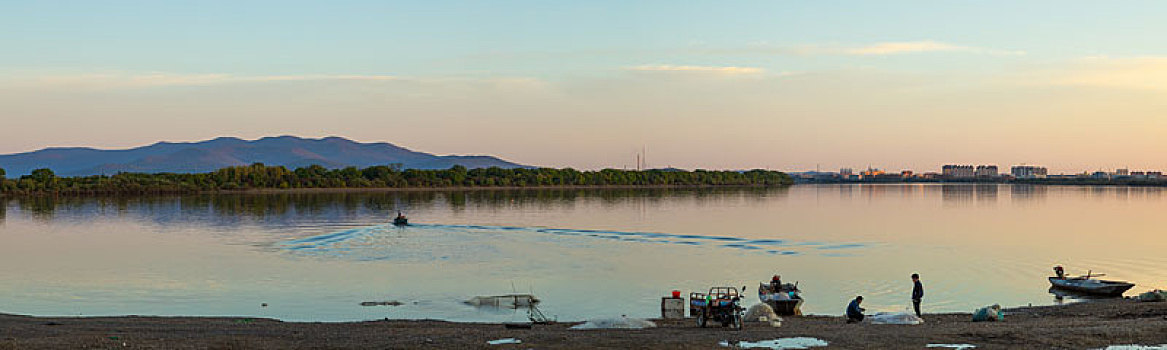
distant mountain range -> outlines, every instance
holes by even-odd
[[[335,168],[351,166],[362,167],[400,163],[406,168],[421,169],[447,169],[457,164],[470,168],[498,167],[503,168],[528,167],[490,156],[440,156],[411,150],[387,143],[361,143],[338,137],[328,137],[320,139],[309,139],[291,136],[280,136],[248,141],[231,137],[223,137],[205,141],[188,143],[160,142],[149,146],[120,150],[102,150],[90,148],[50,148],[24,153],[0,155],[0,167],[6,170],[9,177],[25,175],[38,168],[49,168],[60,176],[112,175],[121,172],[159,173],[163,172],[182,173],[210,172],[225,167],[262,163],[266,165],[293,168],[314,165]]]

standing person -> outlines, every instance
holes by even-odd
[[[919,273],[912,273],[911,278],[914,283],[912,294],[912,300],[915,312],[918,317],[922,316],[920,307],[924,294],[924,290],[919,278]]]
[[[848,319],[846,323],[854,323],[861,322],[865,317],[863,313],[865,309],[859,306],[864,298],[862,296],[858,296],[852,301],[851,301],[847,308],[846,313]]]

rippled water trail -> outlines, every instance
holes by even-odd
[[[514,244],[511,240],[532,239],[539,235],[551,235],[590,239],[602,239],[620,242],[656,244],[669,244],[737,249],[759,253],[783,255],[818,254],[825,256],[839,256],[832,251],[862,248],[870,245],[865,243],[839,243],[801,242],[776,239],[751,239],[728,236],[711,236],[705,235],[548,228],[466,225],[413,224],[403,227],[383,224],[357,228],[278,243],[281,248],[301,254],[367,261],[376,260],[406,260],[423,261],[435,259],[445,260],[468,256],[480,259],[499,250],[486,249],[501,243]],[[569,245],[579,240],[565,239],[554,243]],[[585,245],[578,249],[588,249]]]

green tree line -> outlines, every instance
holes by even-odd
[[[594,171],[581,171],[569,168],[505,169],[496,167],[471,169],[461,166],[440,170],[401,169],[400,165],[376,166],[365,168],[350,167],[331,169],[316,165],[291,170],[281,166],[268,166],[258,163],[248,166],[227,167],[210,173],[181,174],[177,173],[121,173],[110,176],[101,175],[70,177],[59,177],[49,169],[38,169],[17,179],[7,179],[0,168],[0,194],[11,195],[157,194],[190,193],[258,189],[328,188],[406,188],[603,186],[782,186],[792,184],[792,179],[782,172],[762,170],[736,171],[680,171],[658,170],[636,171],[609,169]]]

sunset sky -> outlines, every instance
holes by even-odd
[[[944,163],[1047,165],[1053,173],[1118,168],[1167,170],[1167,1],[928,1],[415,1],[6,1],[0,10],[0,153],[24,152],[51,146],[134,147],[161,141],[192,141],[224,136],[251,138],[289,134],[308,137],[340,136],[366,142],[382,141],[437,154],[489,154],[525,164],[576,168],[633,167],[637,151],[646,146],[650,165],[689,168],[766,168],[795,171],[870,166],[893,170],[937,171]]]

